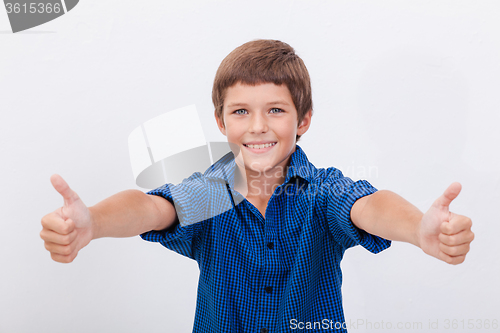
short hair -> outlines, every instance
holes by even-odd
[[[223,59],[216,73],[212,93],[212,98],[216,116],[223,121],[223,107],[226,93],[228,88],[238,83],[253,85],[264,83],[273,83],[277,85],[285,84],[289,90],[298,115],[298,125],[302,121],[307,112],[312,109],[312,96],[310,79],[308,71],[304,63],[291,46],[279,40],[270,40],[261,39],[248,42],[238,47]],[[297,142],[301,136],[297,135]]]

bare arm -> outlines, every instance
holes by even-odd
[[[419,246],[418,236],[418,226],[424,214],[419,209],[397,194],[387,190],[381,190],[357,200],[353,206],[351,212],[351,220],[357,227],[370,233],[387,239],[407,242]]]
[[[351,210],[351,219],[357,227],[377,236],[392,240],[408,242],[420,247],[425,253],[451,264],[458,264],[463,262],[470,248],[470,244],[474,238],[474,234],[471,229],[472,223],[470,218],[449,212],[449,204],[457,197],[461,190],[461,184],[453,183],[447,189],[432,205],[424,215],[420,210],[398,195],[392,192],[384,190],[359,199],[354,204]]]
[[[174,206],[167,200],[158,196],[148,195],[138,190],[127,190],[116,194],[108,198],[89,208],[93,223],[93,239],[104,237],[130,237],[138,235],[151,230],[160,230],[165,229],[172,225],[176,220],[176,212]]]
[[[64,200],[64,205],[53,212],[44,216],[41,221],[43,229],[40,234],[45,243],[45,247],[51,254],[52,259],[59,262],[68,263],[74,260],[80,250],[84,247],[93,239],[104,237],[132,237],[151,230],[161,230],[169,227],[178,219],[174,206],[168,201],[163,198],[149,195],[137,190],[127,190],[114,195],[89,208],[83,202],[59,175],[52,175],[51,180],[54,187],[62,196]]]

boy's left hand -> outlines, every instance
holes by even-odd
[[[470,248],[470,244],[474,238],[474,234],[471,230],[472,223],[471,219],[465,216],[455,214],[449,211],[449,204],[457,197],[461,190],[461,184],[456,182],[448,187],[444,193],[432,205],[422,218],[417,233],[419,244],[421,248],[425,253],[451,264],[459,264],[463,262]]]

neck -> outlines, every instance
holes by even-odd
[[[246,197],[268,199],[273,194],[275,189],[283,183],[286,177],[288,168],[289,159],[283,166],[277,166],[271,169],[264,171],[257,171],[245,168],[237,164],[235,175],[235,189]]]

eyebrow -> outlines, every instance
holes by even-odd
[[[265,104],[268,105],[282,105],[287,106],[291,105],[288,102],[281,100],[270,102]],[[248,107],[248,104],[244,103],[231,103],[227,105],[228,108],[239,107]]]

